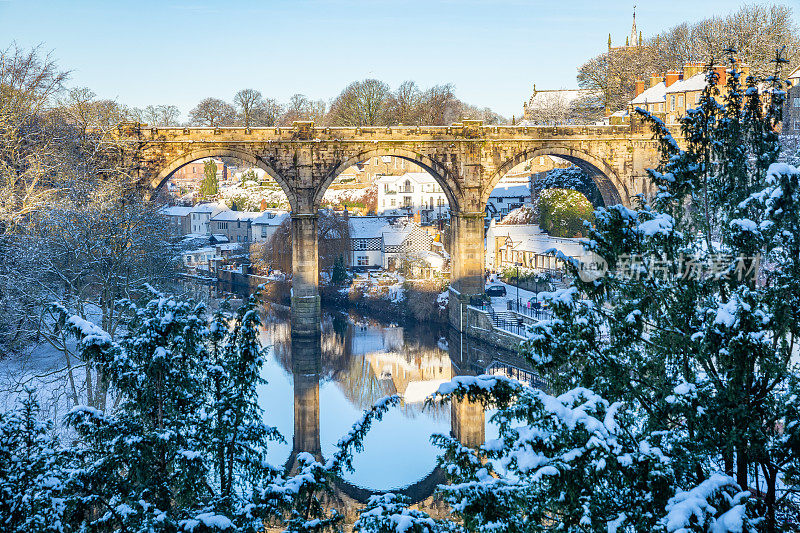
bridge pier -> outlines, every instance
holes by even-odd
[[[465,398],[461,400],[453,400],[451,406],[451,433],[453,437],[465,446],[476,448],[484,444],[485,440],[485,411],[483,405],[477,402],[472,402]]]
[[[321,345],[319,336],[293,336],[291,343],[292,369],[294,384],[294,423],[293,446],[291,454],[286,466],[291,471],[296,471],[297,464],[296,457],[299,452],[308,452],[318,459],[322,459],[320,438],[319,383],[321,368]]]
[[[449,296],[449,322],[457,331],[464,331],[466,327],[464,307],[469,304],[472,297],[484,295],[484,262],[485,258],[484,245],[484,222],[485,212],[462,212],[454,213],[451,217],[451,235],[452,239],[451,256],[451,288]]]
[[[291,312],[292,334],[303,336],[319,336],[321,315],[319,290],[318,289],[319,276],[318,259],[318,213],[292,213],[292,257],[293,275],[291,305]]]

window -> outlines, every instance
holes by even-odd
[[[699,92],[695,94],[695,104],[699,104],[700,102],[701,94],[703,94]]]
[[[364,255],[361,255],[357,256],[356,261],[357,266],[368,266],[369,264],[369,260],[368,256]]]
[[[679,108],[683,108],[684,106],[684,97],[683,95],[679,95],[678,98],[678,106]]]
[[[670,111],[675,111],[675,95],[671,95],[670,98]]]
[[[800,107],[800,97],[794,97],[794,107]]]
[[[267,227],[262,225],[261,230],[261,237],[264,238],[267,236]]]
[[[390,201],[390,205],[393,206],[397,205],[396,204],[396,201],[393,197]]]

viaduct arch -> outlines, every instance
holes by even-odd
[[[293,266],[292,327],[297,335],[318,335],[320,330],[317,236],[318,208],[327,187],[346,168],[369,157],[388,155],[413,161],[431,174],[442,187],[451,205],[451,256],[450,323],[460,329],[463,304],[483,292],[484,254],[484,210],[489,194],[503,175],[518,163],[540,155],[554,155],[572,162],[592,175],[607,205],[618,203],[629,205],[633,197],[653,193],[645,169],[658,165],[658,144],[651,134],[635,126],[562,126],[556,127],[484,126],[481,120],[466,120],[447,126],[316,127],[313,122],[296,122],[290,127],[248,128],[150,128],[142,124],[124,124],[117,129],[120,140],[128,143],[128,153],[138,161],[140,185],[150,196],[174,170],[194,160],[212,156],[235,157],[264,170],[280,184],[289,199],[292,211]]]

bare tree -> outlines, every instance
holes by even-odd
[[[613,49],[589,60],[580,67],[577,79],[582,88],[590,89],[603,95],[603,105],[611,110],[621,109],[633,96],[636,77],[647,79],[651,74],[680,69],[687,63],[698,63],[721,62],[725,56],[724,50],[730,48],[736,49],[741,62],[750,67],[752,74],[763,77],[772,73],[775,50],[785,47],[785,57],[791,65],[800,65],[800,34],[792,16],[791,8],[784,5],[764,5],[752,4],[742,6],[739,10],[725,17],[713,17],[693,23],[683,23],[643,41],[643,46]]]
[[[454,89],[452,84],[435,85],[428,89],[423,93],[420,104],[420,123],[431,125],[446,125],[458,120],[458,113],[459,103],[454,93]]]
[[[419,124],[420,108],[422,97],[422,92],[414,81],[404,81],[390,97],[388,105],[392,124]]]
[[[131,109],[129,113],[133,120],[153,126],[160,127],[167,127],[179,125],[180,110],[175,105],[147,105],[144,109],[136,108]]]
[[[329,118],[331,124],[339,126],[372,126],[385,124],[389,123],[389,107],[391,91],[387,83],[374,79],[365,79],[367,80],[353,82],[344,89],[332,103]]]
[[[260,100],[258,107],[257,105],[252,111],[251,121],[253,126],[275,126],[284,112],[284,107],[274,99],[270,98]]]
[[[220,99],[214,98],[204,98],[196,107],[190,111],[190,122],[195,125],[211,127],[229,126],[234,124],[236,117],[236,111],[234,107]]]
[[[234,103],[237,107],[239,111],[239,116],[241,121],[247,129],[251,126],[251,120],[254,110],[261,106],[263,103],[263,98],[261,93],[254,89],[243,89],[236,93],[234,99]]]
[[[304,95],[300,94],[296,94],[291,97],[290,102],[285,112],[279,122],[284,125],[291,125],[292,122],[297,121],[311,120],[317,123],[323,123],[326,116],[326,105],[324,101],[313,101]]]

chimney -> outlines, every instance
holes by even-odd
[[[685,80],[690,78],[701,71],[701,67],[696,63],[688,63],[683,65],[683,79]]]
[[[643,93],[645,89],[644,80],[637,78],[635,81],[635,96],[637,96]]]
[[[665,81],[666,87],[669,87],[681,78],[681,73],[677,71],[668,71],[666,74],[666,79]]]
[[[653,87],[659,83],[663,81],[663,76],[660,76],[654,73],[655,74],[651,74],[650,79],[650,87]]]
[[[727,80],[727,66],[713,66],[714,69],[718,76],[718,85],[725,85]]]

